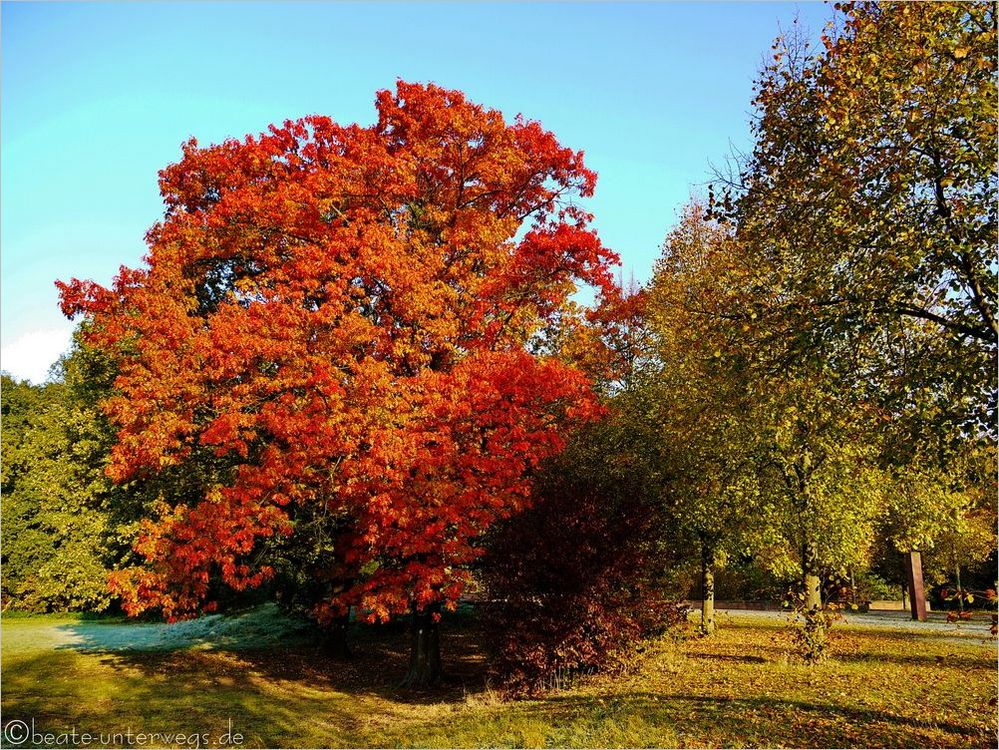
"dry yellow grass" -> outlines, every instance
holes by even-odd
[[[724,625],[713,639],[662,640],[648,645],[627,674],[583,679],[574,688],[531,701],[502,702],[483,685],[483,659],[474,625],[455,623],[447,630],[445,661],[451,679],[436,692],[409,694],[394,687],[405,666],[405,635],[396,628],[358,630],[354,658],[346,664],[333,661],[301,635],[269,638],[260,627],[246,645],[229,636],[220,650],[204,638],[194,647],[150,650],[148,638],[128,645],[127,628],[150,626],[109,625],[29,618],[3,621],[3,720],[32,721],[40,732],[173,732],[205,734],[214,742],[232,725],[247,747],[371,746],[456,747],[993,747],[996,743],[996,645],[988,640],[839,625],[832,636],[833,659],[813,668],[788,657],[791,646],[786,627],[780,621],[740,618]],[[120,629],[104,640],[102,628]],[[126,744],[115,740],[90,746]]]

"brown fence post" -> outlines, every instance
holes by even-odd
[[[914,621],[926,621],[926,605],[920,551],[911,551],[904,555],[908,584],[911,616]]]

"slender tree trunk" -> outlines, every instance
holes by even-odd
[[[810,611],[817,611],[822,608],[821,593],[821,582],[818,572],[818,554],[814,544],[810,542],[805,542],[802,558],[803,578],[805,592],[805,608]]]
[[[715,555],[713,546],[702,541],[701,550],[702,563],[701,572],[702,613],[701,624],[701,632],[705,635],[711,635],[715,630],[715,592],[714,575]]]
[[[348,659],[351,655],[348,645],[347,636],[350,615],[348,610],[347,614],[337,617],[328,628],[326,633],[325,646],[327,653],[335,659]]]
[[[901,578],[902,606],[902,610],[905,611],[908,609],[907,596],[907,584],[908,576],[904,559],[904,552],[900,558]]]
[[[964,610],[964,605],[965,599],[961,580],[960,565],[955,565],[955,572],[958,600],[958,605],[960,610]]]
[[[435,616],[439,617],[440,607],[435,603],[418,612],[414,604],[411,623],[410,669],[400,686],[410,688],[419,688],[431,686],[437,683],[441,675],[441,662],[439,636],[439,625]]]

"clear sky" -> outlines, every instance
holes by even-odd
[[[270,123],[318,112],[343,122],[372,123],[374,93],[400,78],[462,89],[471,99],[506,113],[539,120],[566,145],[586,151],[587,164],[599,173],[596,195],[589,204],[604,243],[623,256],[624,273],[646,281],[664,235],[692,191],[697,193],[733,146],[748,147],[752,81],[780,26],[789,27],[795,17],[816,35],[833,9],[819,3],[589,3],[585,4],[381,3],[2,3],[2,78],[0,119],[2,200],[2,301],[0,305],[0,368],[38,382],[68,343],[72,325],[59,314],[53,280],[80,277],[107,283],[120,265],[138,265],[144,253],[143,235],[161,214],[156,171],[179,158],[179,144],[193,134],[202,144],[262,131]]]

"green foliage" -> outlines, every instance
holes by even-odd
[[[759,456],[754,411],[756,404],[748,390],[746,363],[737,355],[729,356],[728,340],[734,335],[724,315],[729,293],[738,282],[739,272],[731,236],[720,226],[706,222],[703,208],[693,203],[667,238],[646,296],[650,355],[632,396],[621,401],[635,423],[642,422],[648,441],[646,448],[664,473],[664,496],[681,530],[697,542],[706,543],[722,553],[742,521],[748,521],[759,491],[755,471]]]
[[[619,401],[635,432],[643,434],[646,460],[658,468],[655,487],[662,499],[669,520],[667,533],[683,540],[700,563],[701,631],[708,636],[714,631],[714,571],[723,567],[730,554],[743,551],[745,535],[760,524],[761,495],[758,473],[762,456],[757,423],[757,402],[752,391],[745,357],[733,345],[739,335],[730,322],[728,312],[732,299],[739,295],[743,271],[731,233],[718,224],[706,221],[704,209],[696,203],[689,205],[677,226],[668,234],[653,279],[645,293],[648,355],[639,362],[638,376]]]
[[[140,481],[115,486],[104,473],[115,434],[97,405],[98,399],[112,391],[115,373],[107,358],[80,343],[80,329],[74,334],[75,346],[54,367],[52,380],[37,387],[2,375],[2,473],[3,607],[37,612],[104,611],[114,602],[107,588],[107,573],[129,561],[143,510],[163,489]]]
[[[720,370],[741,374],[755,401],[752,411],[764,460],[759,514],[746,545],[779,576],[795,569],[828,576],[867,566],[879,532],[900,549],[930,548],[950,539],[974,546],[978,555],[994,546],[994,536],[974,532],[974,490],[954,477],[968,444],[996,433],[996,245],[999,238],[996,195],[996,23],[993,3],[847,3],[822,37],[823,49],[811,50],[801,36],[781,37],[757,82],[754,150],[718,193],[710,191],[707,218],[721,223],[702,258],[715,283],[688,297],[689,324],[713,350]]]
[[[799,378],[772,389],[765,402],[768,419],[760,428],[768,438],[769,460],[764,470],[764,481],[768,488],[766,508],[770,520],[759,540],[772,571],[778,574],[810,564],[817,569],[844,574],[850,566],[864,566],[868,562],[876,523],[884,509],[883,475],[878,466],[878,447],[867,427],[865,415],[831,389],[824,389],[822,380]],[[814,557],[810,562],[803,558],[807,548]]]
[[[996,248],[997,243],[996,102],[997,41],[994,3],[844,3],[840,26],[832,23],[823,36],[824,48],[814,52],[795,36],[776,40],[773,58],[757,80],[756,148],[713,206],[716,213],[736,222],[751,263],[758,269],[756,284],[771,291],[751,311],[774,322],[753,338],[774,364],[790,359],[823,361],[860,397],[881,405],[892,418],[888,424],[899,436],[896,461],[927,442],[947,444],[971,432],[996,434]]]
[[[869,571],[860,571],[854,574],[854,596],[857,602],[886,601],[900,601],[902,593],[900,585],[891,583],[876,574]]]
[[[837,572],[867,563],[876,524],[885,507],[876,412],[848,392],[827,363],[792,357],[775,370],[769,352],[758,349],[757,342],[781,334],[782,321],[752,311],[768,304],[773,291],[759,284],[760,267],[736,233],[710,219],[705,210],[694,203],[668,237],[648,294],[647,315],[655,354],[645,370],[637,418],[653,436],[649,450],[665,469],[664,494],[679,530],[711,553],[706,559],[719,559],[714,553],[750,554],[778,578]]]
[[[985,559],[995,547],[996,487],[996,447],[988,442],[969,442],[942,468],[931,462],[908,466],[904,472],[896,471],[890,485],[890,504],[886,533],[896,548],[902,551],[915,550],[933,554],[937,561],[951,570],[958,565],[965,565]]]
[[[3,459],[2,464],[3,586],[4,606],[34,611],[103,610],[111,601],[105,582],[109,557],[106,542],[109,533],[107,507],[108,485],[102,474],[105,444],[100,422],[93,410],[78,402],[66,383],[51,383],[38,387],[2,376]]]
[[[729,557],[724,568],[719,570],[716,577],[716,596],[723,601],[762,601],[779,602],[790,584],[798,578],[799,570],[784,580],[778,577],[755,559],[754,555],[744,552]]]

